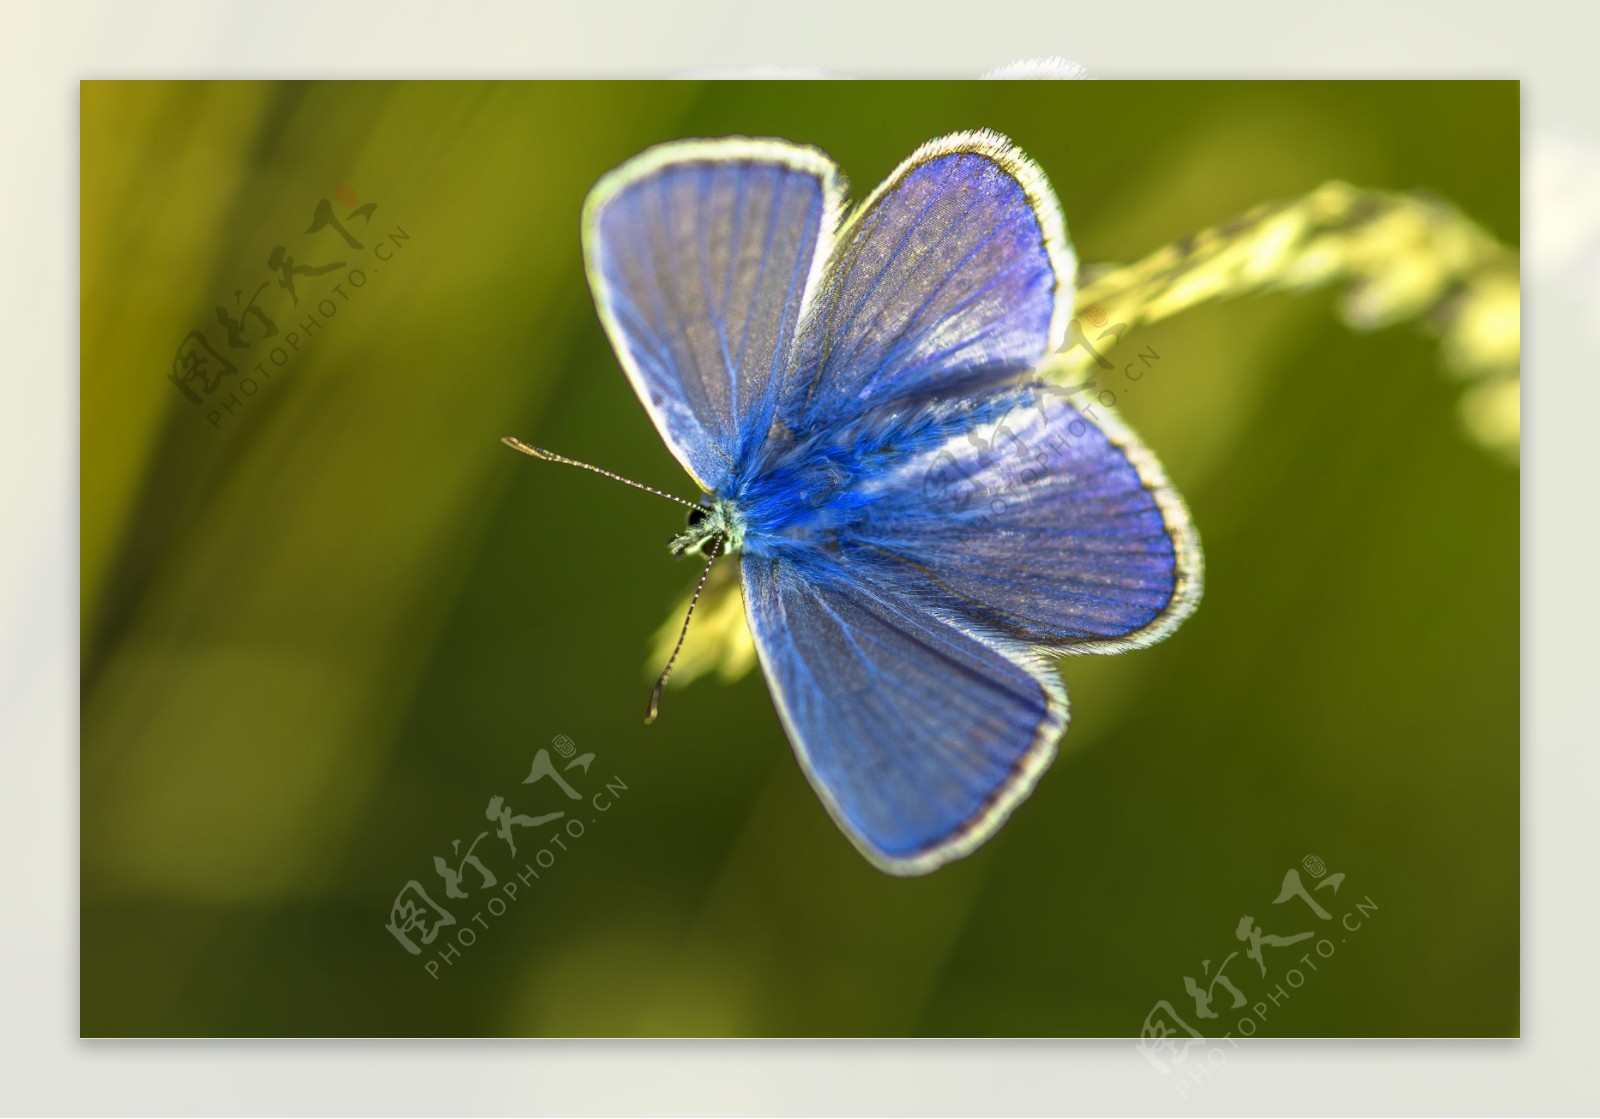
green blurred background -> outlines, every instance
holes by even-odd
[[[1205,602],[1172,640],[1132,655],[1066,661],[1075,719],[1054,769],[993,843],[924,880],[892,880],[869,867],[834,828],[796,766],[759,675],[669,689],[660,723],[643,727],[648,639],[696,574],[664,551],[680,511],[601,480],[527,460],[497,442],[509,432],[670,490],[692,492],[630,391],[598,326],[581,268],[578,221],[583,195],[604,170],[664,138],[747,132],[816,143],[842,163],[858,198],[924,139],[981,125],[1009,133],[1053,178],[1083,262],[1127,261],[1266,200],[1299,196],[1326,180],[1438,191],[1511,245],[1518,239],[1519,99],[1516,83],[86,83],[82,85],[82,498],[81,1031],[87,1035],[1133,1035],[1160,999],[1198,1026],[1182,981],[1228,956],[1242,914],[1283,935],[1315,925],[1300,902],[1273,906],[1285,871],[1315,853],[1346,881],[1316,896],[1338,915],[1366,896],[1379,909],[1258,1026],[1260,1035],[1513,1035],[1518,1027],[1518,471],[1463,438],[1434,343],[1409,327],[1356,337],[1337,324],[1332,293],[1250,299],[1191,312],[1128,339],[1161,359],[1121,404],[1190,501],[1208,554]],[[597,759],[574,783],[586,796],[619,777],[628,789],[500,917],[446,898],[432,860],[484,832],[490,795],[528,814],[560,807],[549,786],[520,784],[537,749],[564,733]],[[245,351],[228,349],[214,309],[274,278],[266,258],[280,244],[303,266],[341,260],[368,273],[357,291],[340,271],[260,293],[283,338],[320,300],[347,297],[280,369],[248,319]],[[395,896],[413,878],[459,918],[422,957],[409,955],[385,928]],[[166,377],[191,329],[238,358],[241,373],[196,407]],[[491,833],[476,851],[503,882],[541,845],[525,839],[515,861]],[[259,360],[275,375],[217,423],[208,420]],[[306,228],[324,198],[362,249]],[[478,937],[434,978],[423,965],[461,927]],[[1241,955],[1226,970],[1253,1003],[1271,988]],[[1275,975],[1310,946],[1267,952]]]

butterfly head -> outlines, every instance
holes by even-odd
[[[744,520],[732,502],[722,497],[711,497],[709,502],[688,510],[686,529],[669,540],[669,548],[674,556],[688,555],[703,556],[709,546],[720,541],[719,555],[739,550],[743,543],[745,531]]]

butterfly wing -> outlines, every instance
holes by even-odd
[[[803,326],[795,371],[784,391],[782,414],[789,428],[805,431],[846,421],[873,408],[927,395],[962,396],[991,387],[1032,368],[1066,338],[1076,266],[1057,202],[1042,171],[1004,138],[992,132],[964,132],[934,140],[914,153],[855,211],[841,232]]]
[[[923,874],[972,850],[996,830],[1048,765],[1067,720],[1066,690],[1046,664],[1016,641],[944,621],[912,599],[855,571],[748,554],[742,560],[744,598],[760,662],[801,766],[839,826],[872,863],[893,875]]]
[[[601,178],[586,202],[583,228],[586,265],[599,316],[629,378],[669,448],[706,491],[715,490],[765,437],[774,415],[779,386],[790,363],[796,327],[818,281],[842,204],[844,183],[833,163],[814,149],[778,140],[729,139],[670,143],[649,150]]]
[[[907,456],[869,485],[854,532],[855,544],[893,565],[908,590],[940,611],[1055,652],[1114,652],[1150,644],[1171,632],[1197,607],[1203,582],[1203,554],[1186,506],[1157,461],[1108,409],[1092,408],[1092,419],[1045,385],[1012,393],[1011,406],[999,419],[964,432],[938,447]]]

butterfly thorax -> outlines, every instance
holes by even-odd
[[[793,554],[815,548],[831,551],[847,545],[872,517],[874,503],[904,470],[913,470],[946,444],[1032,399],[1031,388],[1005,390],[959,401],[926,400],[874,409],[852,421],[807,434],[772,440],[745,476],[730,483],[727,495],[711,495],[704,515],[673,543],[674,552],[697,552],[719,534],[724,540],[723,552],[745,550],[758,555]]]

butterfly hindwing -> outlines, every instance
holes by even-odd
[[[1022,642],[1060,652],[1108,652],[1149,644],[1174,629],[1197,606],[1202,580],[1201,552],[1187,509],[1156,461],[1107,409],[1093,408],[1092,420],[1054,389],[1031,386],[1014,392],[999,418],[956,435],[941,446],[906,456],[869,484],[852,540],[893,561],[907,588],[952,616],[999,630]]]
[[[841,828],[874,864],[893,874],[920,874],[966,853],[992,834],[1048,765],[1067,720],[1067,698],[1056,674],[1021,645],[943,621],[919,604],[842,569],[826,571],[776,558],[747,555],[742,561],[745,603],[761,664],[800,764]]]

